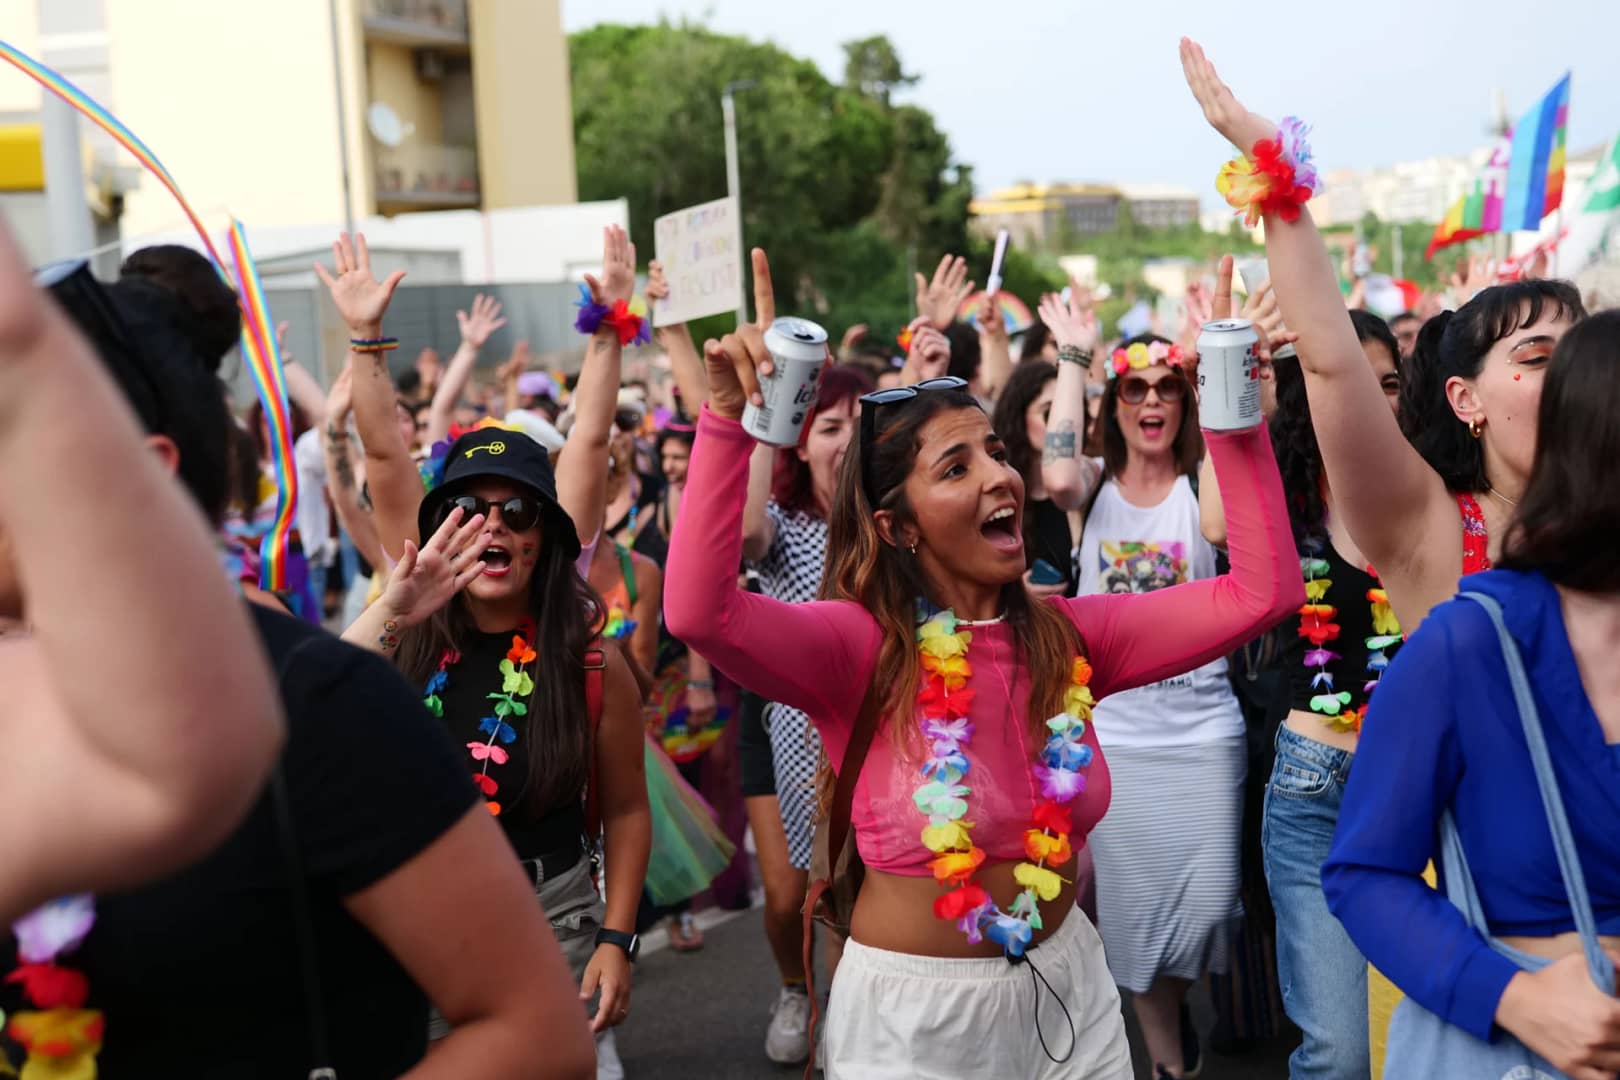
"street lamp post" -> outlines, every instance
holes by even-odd
[[[727,193],[733,202],[735,217],[735,245],[739,262],[739,276],[743,277],[744,257],[742,216],[740,197],[740,185],[734,95],[735,91],[748,89],[756,84],[751,80],[729,82],[721,94],[727,178]],[[748,321],[746,297],[740,298],[737,313],[737,322],[740,326]]]

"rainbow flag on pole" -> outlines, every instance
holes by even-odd
[[[1538,104],[1521,117],[1509,136],[1496,148],[1483,174],[1475,180],[1471,190],[1455,202],[1437,228],[1425,255],[1431,258],[1438,249],[1491,232],[1538,231],[1542,219],[1560,207],[1563,196],[1570,75],[1566,74]]]

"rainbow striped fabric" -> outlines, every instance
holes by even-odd
[[[1542,220],[1562,204],[1565,168],[1565,144],[1571,75],[1566,74],[1539,102],[1520,119],[1510,134],[1497,145],[1482,175],[1475,179],[1471,191],[1456,201],[1437,228],[1425,255],[1431,258],[1438,249],[1488,233],[1538,230]]]
[[[107,132],[170,192],[194,228],[220,276],[236,290],[243,312],[241,349],[270,425],[271,457],[279,488],[275,526],[265,537],[261,551],[261,588],[274,591],[288,588],[288,555],[297,495],[292,426],[279,347],[256,268],[242,226],[233,218],[230,223],[229,244],[236,273],[234,282],[209,233],[165,166],[136,134],[70,80],[4,41],[0,41],[0,60],[11,64]]]

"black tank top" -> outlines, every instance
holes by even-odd
[[[1378,579],[1366,569],[1350,565],[1326,540],[1301,553],[1301,569],[1307,583],[1307,604],[1288,625],[1293,631],[1284,650],[1283,671],[1287,682],[1289,708],[1315,715],[1334,730],[1358,731],[1371,691],[1401,644],[1401,633]]]

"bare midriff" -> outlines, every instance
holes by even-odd
[[[1295,709],[1290,711],[1285,721],[1285,726],[1294,733],[1331,747],[1351,753],[1355,752],[1359,736],[1353,731],[1345,732],[1337,731],[1324,724],[1319,716],[1310,712]]]
[[[1554,960],[1583,951],[1579,933],[1573,931],[1551,936],[1535,937],[1503,936],[1498,939],[1505,945],[1536,956]],[[1599,936],[1599,943],[1612,954],[1620,954],[1620,936]]]
[[[869,947],[910,954],[949,958],[997,957],[1003,954],[1002,946],[987,939],[971,945],[954,921],[935,918],[932,904],[945,890],[930,876],[897,875],[867,868],[851,920],[851,939]],[[1075,906],[1075,884],[1071,879],[1076,859],[1057,869],[1066,878],[1061,893],[1051,901],[1041,901],[1038,908],[1045,927],[1033,935],[1031,947],[1055,933]],[[978,881],[1002,910],[1007,910],[1021,889],[1012,878],[1016,862],[1005,861],[981,865]]]

